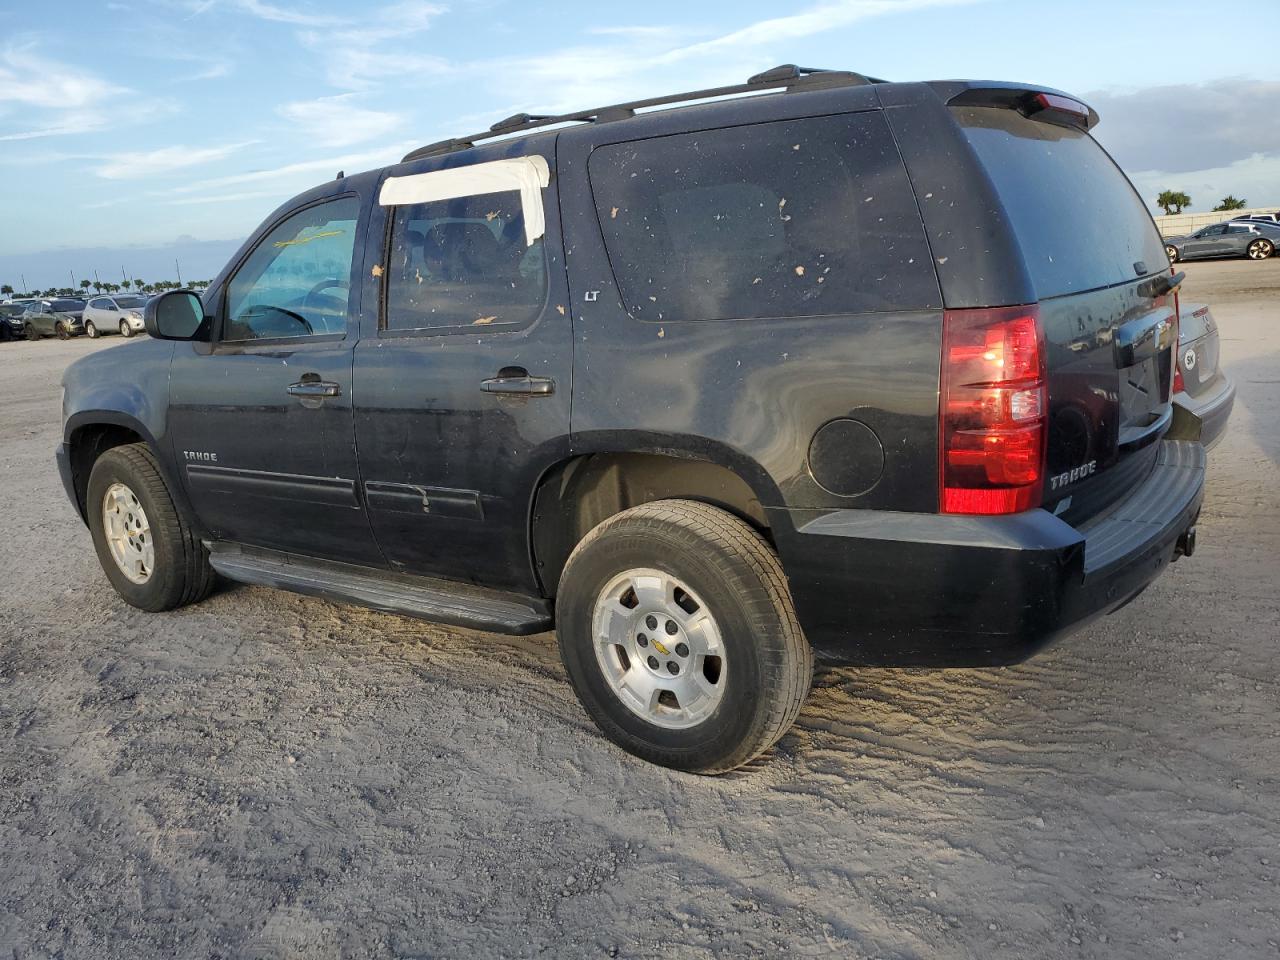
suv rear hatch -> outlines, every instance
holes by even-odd
[[[1167,258],[1153,221],[1131,183],[1087,131],[1096,114],[1062,95],[1004,89],[972,89],[949,100],[951,113],[988,177],[1003,208],[1001,213],[1021,252],[1044,335],[1047,399],[1041,505],[1075,525],[1099,513],[1146,477],[1155,464],[1160,441],[1172,418],[1170,399],[1178,320],[1169,286]]]

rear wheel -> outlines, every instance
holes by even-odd
[[[721,773],[742,765],[772,746],[792,724],[808,692],[813,670],[813,654],[798,625],[781,565],[767,542],[746,523],[721,510],[693,501],[667,500],[632,508],[605,521],[583,538],[566,565],[557,599],[558,635],[562,659],[580,701],[604,734],[625,749],[651,762],[694,772]]]
[[[121,319],[119,326],[119,331],[121,335],[127,338],[132,336],[133,332],[132,328],[127,320]]]
[[[94,463],[89,480],[85,507],[93,541],[100,563],[113,587],[127,603],[150,612],[168,610],[203,599],[213,587],[215,577],[204,548],[169,493],[153,455],[143,443],[111,448]]]
[[[1267,239],[1260,238],[1251,242],[1246,250],[1249,258],[1255,260],[1264,260],[1270,257],[1274,251],[1274,245]]]
[[[1171,245],[1166,245],[1166,253],[1168,258],[1171,263],[1176,263],[1179,258],[1179,252],[1177,248]]]
[[[99,332],[93,321],[86,321],[85,326],[85,334],[91,339],[95,339],[99,337]]]

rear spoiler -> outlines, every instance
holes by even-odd
[[[1030,88],[1023,85],[968,81],[943,81],[930,84],[949,106],[995,107],[1013,109],[1030,118],[1085,130],[1091,130],[1099,121],[1099,115],[1085,103],[1063,92],[1048,88]]]

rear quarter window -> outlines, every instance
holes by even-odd
[[[941,300],[922,225],[903,166],[884,119],[877,111],[718,129],[603,146],[593,151],[589,163],[590,178],[607,251],[624,303],[633,317],[644,320],[720,320],[865,313],[937,307]]]
[[[1162,241],[1150,215],[1131,183],[1097,142],[1085,131],[1030,119],[1013,110],[1000,108],[956,108],[953,113],[995,186],[1023,252],[1037,295],[1042,299],[1114,285],[1168,269]]]

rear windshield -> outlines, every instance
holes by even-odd
[[[1126,177],[1093,138],[1083,131],[1029,119],[1008,108],[957,108],[955,116],[994,183],[1015,230],[1040,299],[1114,285],[1167,269],[1168,263],[1161,240],[1148,211]]]
[[[792,317],[918,309],[936,305],[940,298],[924,231],[901,160],[880,112],[756,124],[610,145],[595,149],[589,161],[590,178],[608,253],[624,301],[633,318],[649,320],[705,320]]]
[[[52,309],[59,312],[72,311],[83,309],[85,305],[84,301],[76,299],[61,299],[52,301]]]

